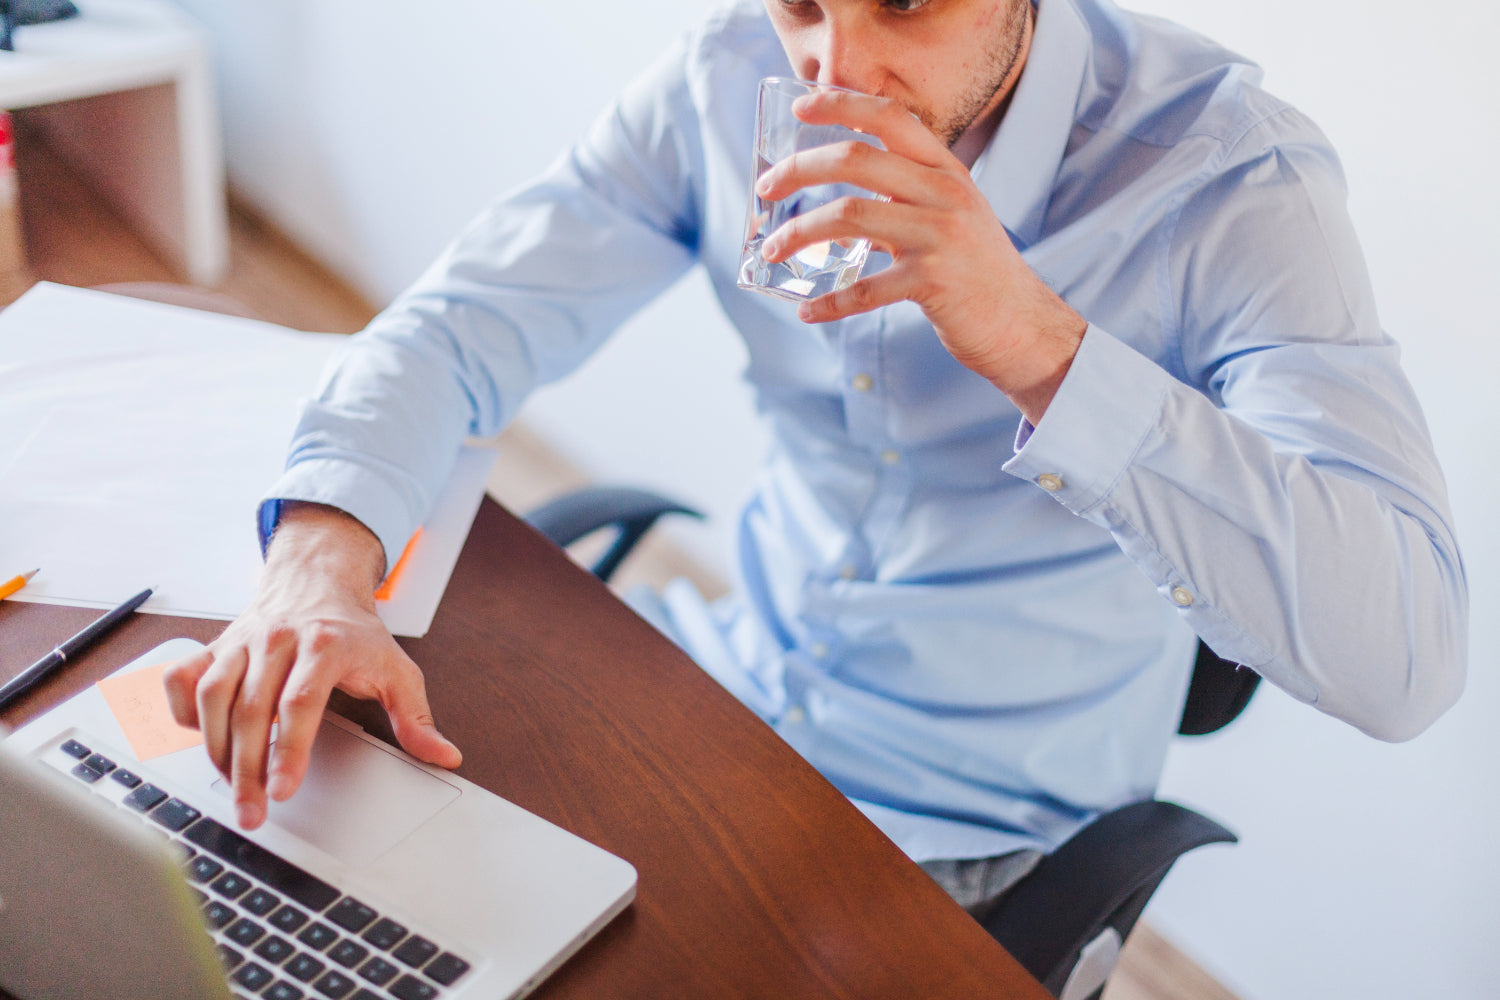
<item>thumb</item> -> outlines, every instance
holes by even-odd
[[[395,735],[402,748],[424,762],[450,769],[458,767],[462,761],[462,754],[455,745],[440,734],[430,709],[420,671],[415,669],[402,672],[387,691],[386,708]]]

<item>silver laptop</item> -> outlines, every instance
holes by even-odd
[[[413,1000],[419,998],[517,997],[527,993],[634,899],[636,875],[632,865],[453,774],[418,762],[335,715],[326,715],[303,787],[287,803],[271,803],[267,824],[247,834],[237,828],[228,787],[199,745],[140,762],[101,692],[93,687],[13,733],[0,748],[0,986],[24,1000],[252,997],[275,1000]],[[201,646],[174,639],[120,671],[182,658]]]

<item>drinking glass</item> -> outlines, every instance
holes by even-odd
[[[837,142],[858,141],[884,149],[879,138],[839,125],[812,125],[795,118],[790,105],[803,94],[842,88],[789,78],[773,77],[759,81],[750,197],[745,235],[737,283],[740,287],[798,302],[849,286],[858,278],[871,248],[867,239],[821,241],[804,248],[780,263],[767,263],[761,256],[761,247],[767,237],[791,218],[844,197],[882,197],[848,183],[814,185],[800,190],[779,201],[766,201],[755,193],[755,182],[773,165],[797,152]]]

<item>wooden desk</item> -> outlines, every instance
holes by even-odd
[[[970,918],[816,772],[678,650],[522,522],[486,499],[428,636],[401,643],[424,669],[439,727],[465,751],[464,776],[628,859],[640,870],[637,901],[537,991],[544,998],[673,997],[1008,998],[1044,1000],[1048,995]],[[0,717],[10,727],[20,724],[170,637],[186,636],[208,642],[225,623],[139,614],[110,638]],[[97,615],[96,611],[0,602],[0,680],[8,679]],[[376,732],[366,705],[352,704],[351,713]]]

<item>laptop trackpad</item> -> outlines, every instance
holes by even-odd
[[[269,803],[268,821],[357,868],[371,863],[408,836],[460,793],[459,789],[325,720],[314,742],[308,774],[290,801]],[[229,797],[230,787],[221,779],[214,782],[214,790]]]

